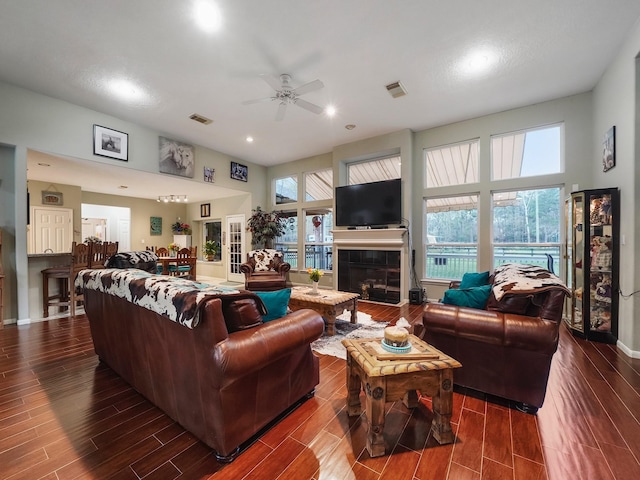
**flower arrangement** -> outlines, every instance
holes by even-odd
[[[173,242],[168,245],[168,248],[170,251],[177,252],[180,250],[180,245],[179,245],[176,243]]]
[[[307,271],[309,275],[310,280],[314,282],[319,282],[320,278],[324,275],[323,271],[316,268],[308,268]]]
[[[85,243],[90,244],[90,243],[97,244],[102,244],[102,240],[99,237],[95,236],[89,236],[84,239],[84,241]]]
[[[177,221],[171,225],[172,230],[174,234],[187,235],[191,235],[192,233],[191,225]]]
[[[264,248],[272,248],[273,239],[284,234],[286,230],[286,219],[278,212],[274,211],[270,213],[262,210],[259,205],[253,212],[247,223],[247,230],[252,233],[252,243],[255,245],[264,245]]]

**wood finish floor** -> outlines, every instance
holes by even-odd
[[[388,405],[384,437],[390,455],[371,459],[365,449],[366,416],[349,419],[345,412],[345,361],[330,356],[321,357],[321,382],[313,397],[264,434],[230,465],[218,465],[211,451],[134,391],[95,356],[86,317],[58,319],[23,327],[8,326],[0,331],[0,479],[175,479],[360,479],[364,480],[499,479],[640,479],[640,360],[629,359],[612,346],[586,342],[572,337],[564,328],[554,360],[545,404],[535,417],[518,411],[501,401],[462,391],[455,393],[453,423],[456,442],[440,447],[428,433],[432,416],[427,399],[412,412],[398,402]],[[362,302],[360,309],[380,320],[396,321],[401,315],[413,322],[421,313],[421,306],[389,307]]]

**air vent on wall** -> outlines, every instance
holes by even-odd
[[[386,88],[390,94],[393,98],[397,98],[406,95],[407,93],[403,85],[398,81],[390,84],[386,85]]]
[[[195,113],[189,116],[189,118],[200,123],[207,125],[212,123],[213,121],[201,115]]]

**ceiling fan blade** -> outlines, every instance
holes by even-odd
[[[293,94],[294,93],[298,95],[301,95],[320,89],[324,87],[323,82],[318,79],[303,85],[293,90]]]
[[[298,98],[293,102],[297,105],[301,107],[316,114],[318,114],[322,113],[324,109],[323,108],[319,106],[302,99]]]
[[[248,105],[252,104],[265,102],[274,100],[273,99],[273,97],[267,97],[263,98],[244,101],[241,103],[244,105]]]
[[[280,80],[273,76],[268,74],[260,74],[259,76],[276,91],[281,89],[282,87]]]
[[[285,115],[287,104],[286,102],[281,102],[278,107],[275,120],[278,121],[284,120],[283,119]]]

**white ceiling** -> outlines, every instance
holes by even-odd
[[[2,2],[0,21],[0,80],[153,128],[182,141],[195,143],[245,160],[267,166],[332,151],[334,146],[406,128],[419,130],[591,90],[640,15],[638,0],[483,0],[338,0],[215,0],[222,15],[222,27],[217,33],[207,33],[194,24],[193,0],[22,0]],[[334,105],[338,112],[334,119],[290,105],[283,121],[275,122],[276,103],[241,104],[246,100],[269,96],[273,91],[258,75],[290,73],[294,88],[319,78],[325,87],[302,97],[321,106]],[[137,84],[145,96],[130,103],[116,98],[107,89],[109,80],[125,79]],[[480,49],[493,63],[485,72],[471,74],[469,55]],[[384,85],[401,80],[409,94],[393,100]],[[212,125],[200,125],[187,117],[195,112],[213,119]],[[245,141],[247,134],[256,139],[251,145]],[[354,130],[345,130],[345,124],[356,124]]]

